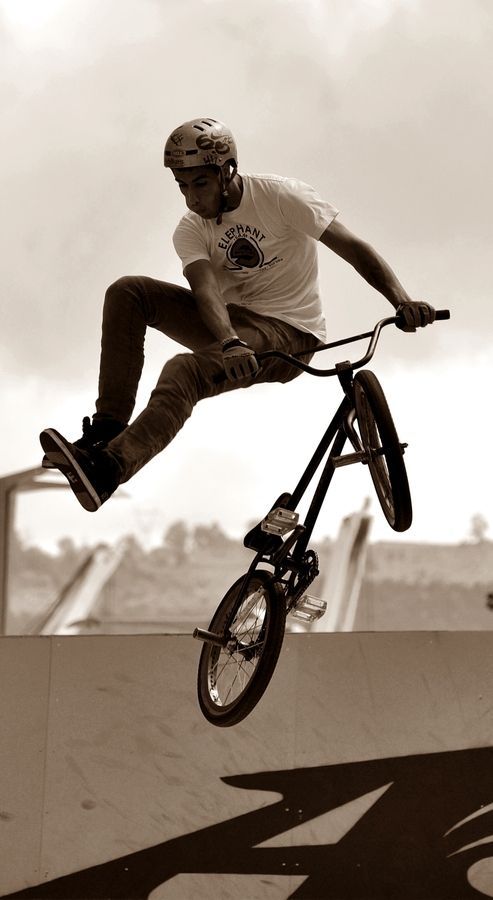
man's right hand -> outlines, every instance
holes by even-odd
[[[222,347],[224,367],[227,378],[231,381],[236,381],[250,377],[255,376],[259,370],[259,366],[254,352],[246,343],[235,337],[223,343]]]
[[[417,327],[423,327],[434,322],[435,318],[435,309],[429,303],[409,300],[403,302],[397,307],[396,312],[401,321],[396,323],[397,327],[406,332],[415,332]]]

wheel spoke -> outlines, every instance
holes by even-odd
[[[270,573],[260,569],[239,578],[226,594],[212,619],[209,630],[215,634],[224,635],[225,644],[204,643],[200,659],[198,685],[199,701],[203,714],[213,725],[229,725],[238,723],[251,711],[262,695],[273,673],[283,640],[286,610],[283,594],[272,581]]]
[[[227,692],[225,697],[223,699],[223,705],[227,705],[229,698],[239,676],[240,669],[238,668],[237,667],[235,675],[231,684]]]
[[[265,620],[267,610],[264,591],[259,587],[243,601],[228,629],[231,636],[231,641],[227,648],[220,648],[210,668],[210,689],[214,696],[215,702],[224,707],[234,701],[247,687],[255,671],[261,656],[264,640],[260,637]]]

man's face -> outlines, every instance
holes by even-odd
[[[188,208],[204,219],[213,219],[217,217],[220,206],[220,180],[217,172],[209,166],[203,166],[181,169],[173,169],[173,173],[183,195]]]

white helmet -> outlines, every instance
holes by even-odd
[[[164,153],[164,166],[171,168],[187,168],[211,165],[222,167],[226,162],[231,162],[233,169],[237,169],[237,150],[234,138],[228,127],[220,121],[208,117],[194,119],[186,122],[174,130],[166,142]]]

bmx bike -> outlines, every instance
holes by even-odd
[[[275,670],[284,637],[286,616],[291,613],[307,622],[314,621],[325,613],[326,603],[305,593],[319,573],[317,552],[307,547],[334,473],[338,467],[360,463],[368,467],[380,505],[390,527],[399,533],[408,530],[412,521],[412,503],[403,455],[407,444],[400,443],[384,393],[374,373],[362,368],[372,359],[383,327],[402,322],[398,315],[380,320],[371,331],[317,347],[317,352],[369,338],[366,354],[355,362],[343,361],[328,369],[317,369],[301,361],[302,353],[293,356],[273,349],[256,355],[258,362],[271,358],[279,358],[312,375],[323,377],[337,376],[343,392],[343,398],[313,455],[293,492],[281,494],[265,517],[244,537],[244,546],[257,553],[248,570],[229,588],[213,616],[208,630],[197,628],[192,635],[203,642],[198,669],[198,698],[201,711],[208,721],[217,726],[232,726],[243,720],[261,699]],[[327,457],[302,524],[296,509],[325,457]],[[450,318],[450,310],[438,310],[436,321]],[[342,453],[348,440],[352,450]]]

